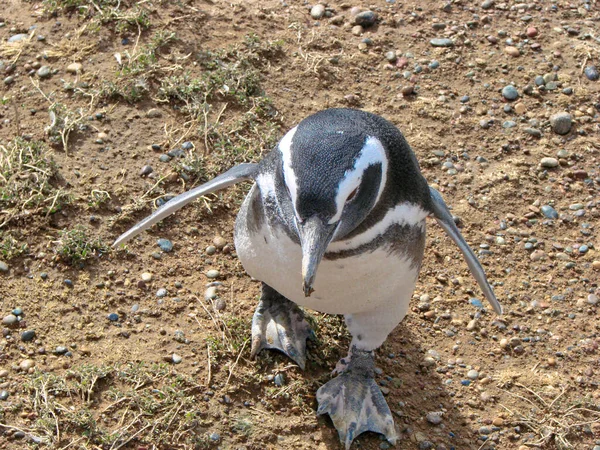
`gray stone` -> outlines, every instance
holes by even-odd
[[[37,70],[37,74],[39,78],[46,78],[50,76],[51,75],[51,71],[49,67],[47,66],[42,66]]]
[[[28,34],[20,33],[22,34],[17,34],[10,37],[8,40],[9,43],[13,43],[18,42],[28,37]]]
[[[442,412],[428,412],[426,415],[426,420],[430,423],[434,425],[439,425],[442,421]]]
[[[315,4],[311,9],[310,14],[313,19],[318,20],[322,18],[324,16],[325,12],[325,6],[322,4]]]
[[[468,371],[467,376],[469,379],[476,380],[479,376],[479,372],[473,369],[472,369]]]
[[[377,20],[377,14],[372,11],[368,10],[359,13],[355,16],[354,20],[355,24],[366,28],[375,24]]]
[[[540,209],[542,213],[546,218],[553,219],[557,219],[559,216],[558,212],[551,206],[549,205],[542,205]]]
[[[553,131],[560,135],[564,135],[568,134],[571,128],[572,124],[572,116],[568,113],[561,112],[556,114],[552,115],[550,119],[550,123]]]
[[[587,78],[592,81],[596,81],[600,78],[600,74],[596,66],[588,66],[584,69],[584,73]]]
[[[153,172],[153,168],[149,165],[146,165],[142,167],[139,174],[141,175],[139,176],[146,176]]]
[[[31,341],[35,338],[36,334],[34,330],[25,330],[21,335],[21,339],[23,342],[27,342]]]
[[[5,272],[5,273],[9,271],[9,267],[8,266],[5,262],[1,261],[0,262],[0,272]]]
[[[220,276],[220,272],[219,271],[215,269],[211,269],[206,272],[206,276],[211,279],[214,279],[219,277]]]
[[[502,96],[506,99],[510,101],[516,100],[519,96],[519,94],[517,90],[514,86],[510,85],[506,85],[502,90]]]
[[[435,47],[452,47],[454,46],[454,42],[450,39],[446,38],[435,38],[430,40],[430,44]]]
[[[284,385],[285,381],[284,375],[282,373],[278,373],[274,378],[274,382],[276,386],[280,387]]]
[[[10,326],[16,324],[18,321],[18,317],[12,314],[9,314],[2,319],[2,324],[8,326]]]
[[[181,363],[183,358],[179,355],[174,353],[172,356],[172,360],[174,364],[178,364]]]
[[[157,240],[157,243],[161,250],[167,253],[172,251],[173,249],[173,244],[170,240],[162,238],[161,238]]]
[[[0,391],[0,400],[3,401],[7,400],[9,396],[9,392],[5,390],[1,390],[3,391]]]
[[[525,128],[524,127],[523,131],[532,136],[539,138],[542,136],[542,132],[538,129],[529,127]]]
[[[553,168],[558,167],[559,163],[557,159],[552,157],[545,157],[541,159],[540,164],[542,167],[547,168]]]

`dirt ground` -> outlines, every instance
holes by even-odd
[[[259,160],[289,128],[309,114],[328,107],[356,107],[382,115],[399,127],[416,153],[426,180],[440,190],[460,221],[463,234],[478,255],[506,313],[498,318],[487,305],[458,250],[433,221],[429,223],[425,260],[409,314],[378,352],[379,382],[384,388],[399,431],[399,449],[600,449],[600,360],[599,351],[600,85],[593,67],[600,67],[600,9],[596,0],[564,1],[332,1],[321,10],[295,0],[232,1],[3,0],[0,17],[0,315],[4,317],[0,347],[0,449],[40,448],[73,449],[342,449],[330,419],[316,416],[315,392],[347,350],[350,339],[341,319],[310,312],[317,338],[311,343],[305,372],[279,353],[266,351],[250,360],[250,323],[261,286],[245,274],[232,243],[233,222],[248,183],[208,197],[178,212],[122,249],[109,249],[114,239],[165,200],[207,180],[238,162]],[[379,435],[367,433],[354,440],[353,449],[391,448]],[[159,238],[170,240],[174,249],[166,252],[156,244]],[[451,40],[441,47],[431,44],[433,38]],[[518,99],[510,98],[509,85],[516,87]]]

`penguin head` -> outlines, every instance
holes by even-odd
[[[337,123],[332,127],[325,124],[303,121],[284,136],[277,147],[281,153],[283,182],[294,212],[294,224],[303,249],[302,270],[305,295],[310,295],[318,266],[330,242],[343,239],[360,225],[376,205],[384,190],[387,178],[388,161],[386,150],[379,139],[351,126]]]

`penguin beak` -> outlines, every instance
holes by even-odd
[[[315,280],[317,268],[336,230],[338,223],[330,224],[325,223],[322,219],[317,216],[313,216],[298,226],[301,243],[302,253],[302,266],[303,288],[306,297],[310,296],[313,291],[313,285]]]

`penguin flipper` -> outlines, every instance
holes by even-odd
[[[433,209],[434,215],[439,224],[450,238],[456,243],[463,255],[473,276],[476,280],[487,299],[497,314],[502,314],[502,307],[496,298],[492,288],[489,283],[485,274],[484,270],[476,256],[463,237],[455,223],[449,210],[440,193],[435,189],[430,187],[430,192],[433,205]]]
[[[252,163],[245,163],[234,167],[210,181],[177,196],[163,205],[153,213],[121,235],[111,246],[116,247],[128,241],[143,231],[170,215],[197,198],[225,188],[241,181],[254,178],[258,171],[258,164]]]
[[[353,348],[352,357],[345,371],[319,388],[317,392],[318,409],[317,415],[328,414],[337,430],[342,445],[348,450],[354,439],[364,432],[370,431],[382,434],[391,444],[396,444],[397,436],[393,418],[389,407],[381,391],[374,378],[374,356],[372,351],[364,351]]]

